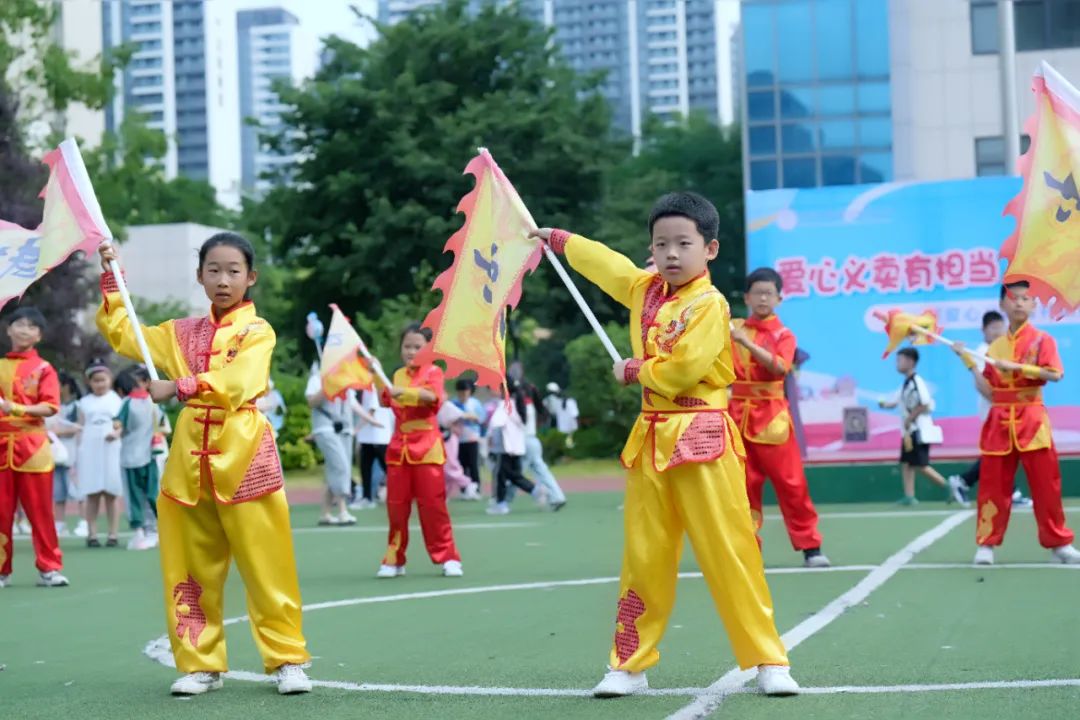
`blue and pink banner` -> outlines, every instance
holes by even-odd
[[[1022,186],[1020,178],[981,178],[976,180],[753,192],[747,195],[748,269],[771,265],[784,277],[784,300],[778,312],[810,357],[799,372],[800,406],[811,461],[895,460],[900,448],[900,415],[879,409],[877,399],[896,393],[902,382],[893,358],[880,359],[887,339],[876,313],[897,309],[916,314],[935,309],[945,336],[975,346],[982,342],[981,319],[985,311],[996,309],[1003,265],[997,250],[1014,229],[1014,219],[1001,211]],[[943,428],[945,440],[931,455],[940,459],[974,457],[980,425],[976,392],[969,372],[946,346],[920,346],[919,372],[931,387],[936,405],[934,421]],[[1063,382],[1049,385],[1045,394],[1060,452],[1080,454],[1080,315],[1070,315],[1055,323],[1042,307],[1033,321],[1055,335],[1066,370]],[[867,408],[866,440],[844,439],[845,408]]]

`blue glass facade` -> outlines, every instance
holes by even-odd
[[[742,0],[743,94],[744,126],[749,188],[757,190],[891,181],[893,176],[888,7],[888,0]]]

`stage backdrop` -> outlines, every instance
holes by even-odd
[[[981,342],[981,315],[998,305],[998,282],[1004,263],[998,261],[998,248],[1013,229],[1013,218],[1001,216],[1005,203],[1020,190],[1020,178],[982,178],[974,180],[756,192],[748,193],[748,270],[771,265],[784,277],[784,300],[778,312],[811,357],[799,372],[800,408],[806,431],[810,461],[896,460],[900,446],[899,414],[878,409],[877,400],[898,390],[903,378],[895,370],[895,356],[881,360],[887,339],[873,311],[897,308],[915,313],[934,308],[946,335],[974,346]],[[972,378],[947,346],[920,346],[919,372],[931,387],[936,403],[935,420],[944,430],[944,444],[933,451],[931,457],[958,458],[975,455],[980,424]],[[1054,323],[1040,310],[1033,320],[1056,337],[1065,369],[1065,380],[1049,386],[1045,394],[1060,452],[1080,454],[1080,317],[1073,315]],[[844,430],[845,408],[848,419],[847,439]]]

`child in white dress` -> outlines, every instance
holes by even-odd
[[[107,547],[117,547],[120,516],[117,500],[123,493],[123,481],[121,471],[119,433],[114,430],[113,420],[120,411],[122,400],[113,390],[113,375],[102,360],[94,359],[85,371],[91,392],[78,401],[79,424],[82,428],[80,436],[76,463],[78,468],[80,491],[86,498],[86,517],[89,529],[87,547],[101,547],[97,536],[97,519],[102,499],[104,501],[108,524]]]

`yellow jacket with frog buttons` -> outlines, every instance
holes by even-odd
[[[730,307],[706,273],[679,288],[671,288],[659,274],[638,268],[631,260],[601,244],[573,234],[565,243],[565,255],[572,266],[614,299],[630,309],[630,331],[634,357],[629,372],[642,385],[642,410],[621,453],[622,465],[631,468],[648,449],[649,435],[653,434],[652,461],[658,472],[689,462],[710,462],[731,451],[742,457],[745,453],[739,433],[727,412],[729,385],[735,380],[730,337]]]

